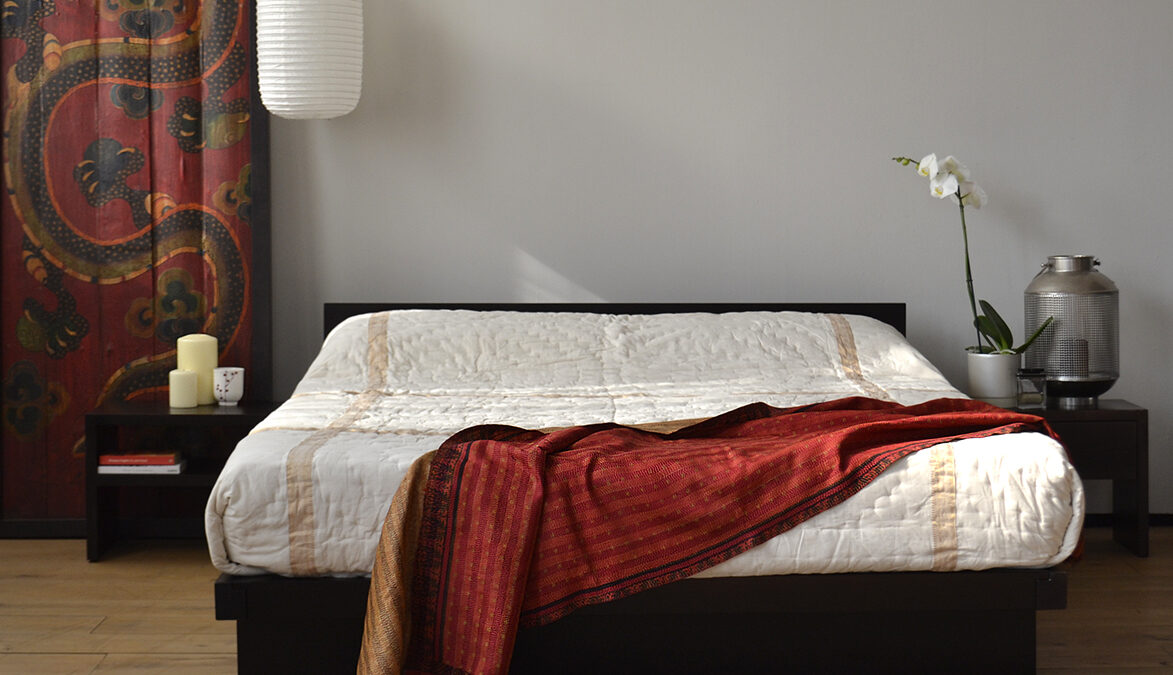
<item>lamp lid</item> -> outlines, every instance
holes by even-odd
[[[1058,272],[1084,272],[1093,270],[1094,267],[1099,265],[1099,261],[1094,256],[1088,255],[1054,255],[1048,257],[1047,266],[1052,270]]]
[[[1078,294],[1119,293],[1115,283],[1096,269],[1101,262],[1093,256],[1087,255],[1048,255],[1048,260],[1026,289],[1026,294]]]

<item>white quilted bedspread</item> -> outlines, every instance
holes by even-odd
[[[368,575],[386,508],[411,462],[456,431],[475,424],[498,423],[533,428],[602,422],[637,423],[711,416],[759,400],[779,408],[851,396],[868,396],[909,404],[962,395],[891,327],[865,317],[793,313],[614,315],[410,310],[352,317],[334,330],[292,396],[238,445],[221,474],[206,508],[206,527],[212,560],[219,569],[235,574]],[[1083,519],[1083,488],[1060,445],[1043,435],[1030,433],[960,441],[915,453],[901,461],[853,498],[755,549],[704,572],[701,576],[1045,566],[1064,560],[1074,548]],[[954,477],[942,489],[942,466]],[[956,487],[943,502],[941,490]]]

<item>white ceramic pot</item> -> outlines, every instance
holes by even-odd
[[[1019,354],[984,354],[969,352],[967,356],[968,374],[968,392],[971,397],[1004,407],[1012,407],[1016,404],[1017,394],[1017,375],[1021,360]]]

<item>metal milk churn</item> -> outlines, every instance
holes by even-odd
[[[1048,399],[1056,399],[1060,407],[1075,408],[1095,405],[1097,397],[1107,391],[1119,377],[1119,293],[1115,284],[1096,269],[1100,261],[1089,255],[1052,255],[1024,292],[1024,329],[1029,336],[1050,316],[1055,320],[1025,353],[1025,368],[1044,368]]]

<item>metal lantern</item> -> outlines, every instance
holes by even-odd
[[[1095,404],[1097,397],[1107,391],[1119,377],[1119,294],[1116,285],[1096,269],[1100,261],[1089,255],[1059,255],[1049,257],[1042,270],[1027,287],[1024,294],[1025,331],[1029,336],[1050,316],[1055,320],[1025,353],[1025,368],[1043,368],[1046,374],[1047,396],[1058,400],[1060,407],[1074,408]]]

